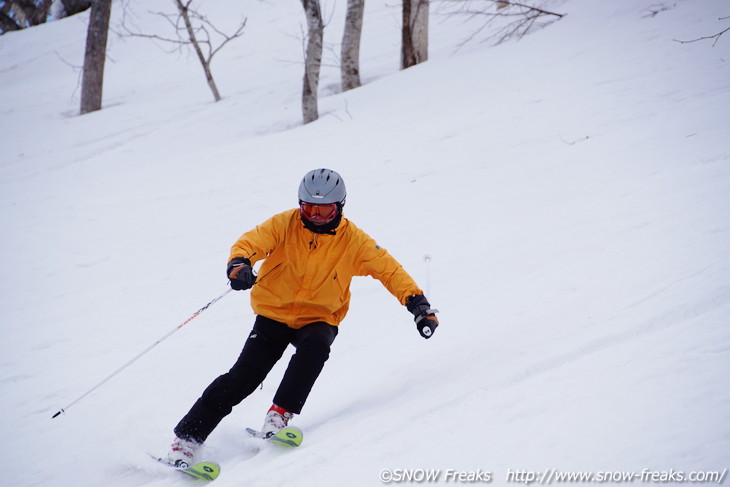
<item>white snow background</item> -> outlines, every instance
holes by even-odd
[[[203,2],[199,10],[228,32],[245,16],[246,33],[217,54],[212,67],[224,100],[214,104],[195,55],[152,40],[119,36],[123,4],[114,1],[102,111],[78,116],[79,84],[88,13],[0,37],[0,337],[0,484],[11,486],[165,486],[197,483],[150,461],[147,452],[166,454],[174,426],[210,381],[233,364],[253,322],[247,292],[230,293],[116,377],[53,420],[52,416],[225,290],[228,250],[239,235],[275,213],[294,207],[300,176],[317,166],[339,170],[348,185],[346,215],[391,252],[428,292],[443,324],[428,342],[418,335],[411,316],[375,279],[355,278],[352,303],[325,369],[295,425],[306,432],[302,447],[287,452],[245,436],[244,426],[260,427],[291,351],[276,367],[262,387],[235,409],[211,436],[199,455],[222,464],[217,486],[375,486],[383,469],[431,469],[492,472],[493,485],[505,485],[510,471],[708,471],[730,468],[730,37],[680,44],[727,28],[730,5],[726,0],[567,0],[545,4],[566,17],[538,31],[497,46],[482,41],[488,31],[457,49],[481,21],[444,16],[444,4],[432,3],[430,60],[399,72],[400,2],[367,2],[361,62],[364,87],[340,94],[336,62],[345,11],[344,2],[325,1],[327,52],[320,87],[320,121],[302,126],[300,106],[303,13],[299,2]],[[128,2],[127,21],[142,31],[170,35],[168,23],[153,11],[174,11],[170,1]]]

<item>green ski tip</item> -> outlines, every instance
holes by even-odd
[[[294,427],[288,427],[281,430],[269,439],[269,441],[285,446],[290,447],[297,447],[301,445],[303,438],[303,433],[301,429]]]
[[[201,462],[184,469],[180,469],[179,471],[196,478],[211,481],[216,479],[220,473],[220,467],[217,463],[205,461],[207,462]]]

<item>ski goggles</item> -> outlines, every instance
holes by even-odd
[[[338,209],[337,203],[321,204],[302,202],[300,204],[300,213],[306,218],[316,224],[321,224],[328,223],[336,217]]]

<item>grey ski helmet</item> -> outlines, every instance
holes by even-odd
[[[338,203],[344,205],[346,194],[345,184],[341,176],[336,172],[329,169],[321,168],[310,171],[305,175],[300,184],[298,193],[300,201],[311,203],[319,203],[323,204]]]

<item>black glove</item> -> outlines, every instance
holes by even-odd
[[[227,275],[230,280],[230,285],[233,290],[243,290],[250,289],[254,284],[256,280],[256,276],[254,275],[250,260],[247,258],[238,257],[231,260],[228,264],[227,271]]]
[[[414,315],[417,328],[422,337],[427,339],[431,337],[440,323],[435,315],[438,311],[437,309],[432,309],[424,295],[414,295],[409,297],[406,306],[408,310]]]

